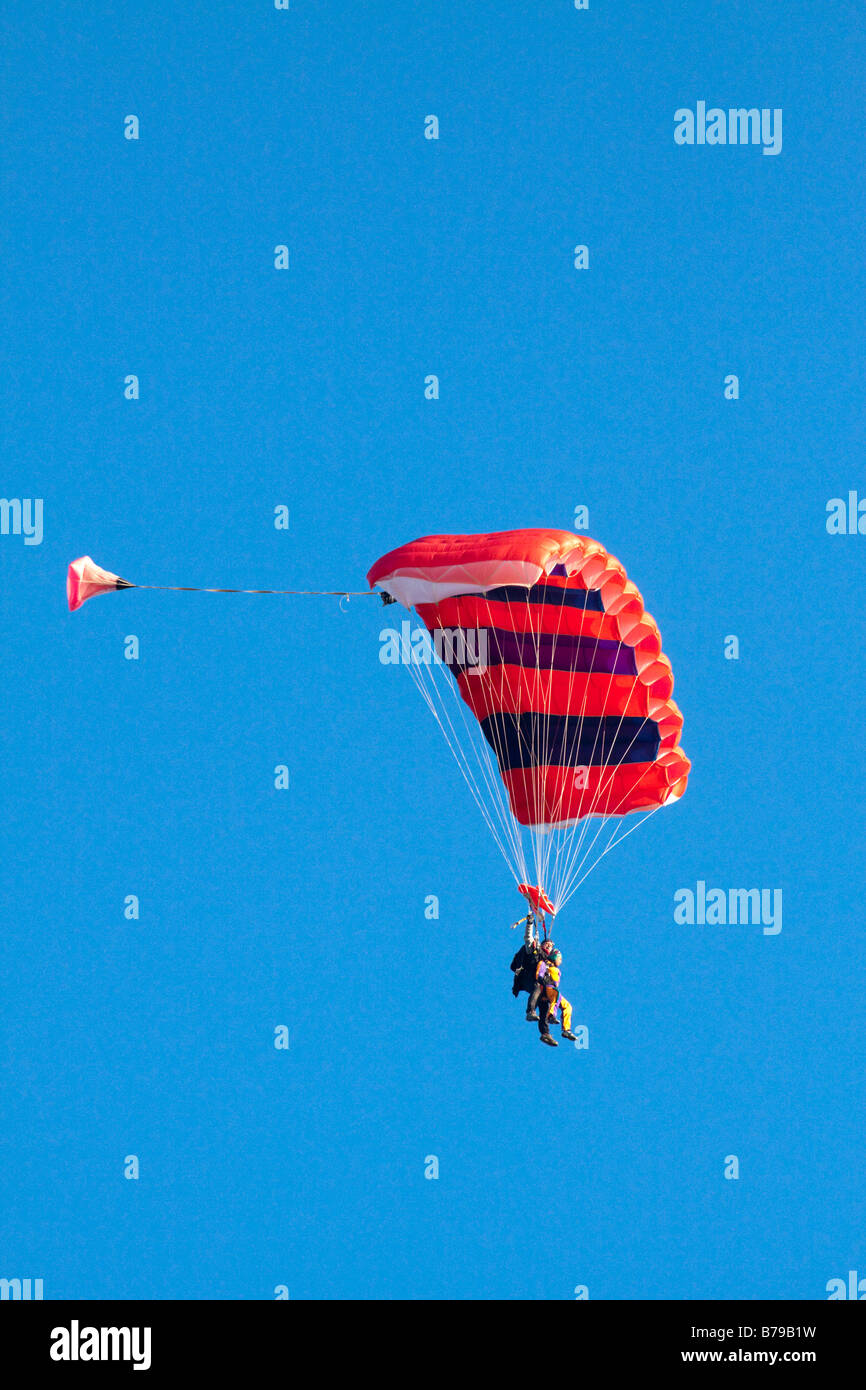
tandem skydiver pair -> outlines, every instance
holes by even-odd
[[[561,1023],[561,1035],[564,1040],[573,1041],[577,1037],[571,1030],[572,1006],[560,991],[562,954],[546,936],[540,941],[534,912],[530,911],[524,920],[524,941],[510,965],[514,977],[512,991],[515,998],[523,991],[529,996],[526,1014],[527,1021],[538,1022],[540,1040],[550,1046],[559,1046],[550,1031],[550,1024]]]

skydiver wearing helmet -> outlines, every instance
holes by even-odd
[[[550,1022],[556,1023],[558,1010],[561,1009],[561,1028],[563,1040],[576,1041],[576,1035],[571,1031],[572,1007],[569,1001],[563,997],[560,990],[562,954],[559,950],[554,949],[538,963],[537,971],[539,1002],[539,1026],[540,1040],[550,1046],[559,1046],[550,1033]]]

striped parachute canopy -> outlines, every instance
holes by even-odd
[[[673,670],[662,652],[659,630],[621,564],[596,541],[564,531],[532,529],[474,536],[428,536],[382,556],[368,573],[368,581],[420,616],[428,635],[402,633],[402,657],[435,715],[523,892],[529,876],[557,911],[599,859],[625,837],[624,818],[640,812],[642,820],[682,796],[691,766],[679,745],[683,719],[672,698]]]

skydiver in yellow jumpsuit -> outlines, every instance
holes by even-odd
[[[539,1029],[542,1041],[555,1046],[555,1042],[549,1032],[549,1022],[559,1022],[557,1015],[561,1008],[561,1018],[562,1036],[564,1040],[576,1040],[576,1035],[571,1031],[572,1007],[570,1003],[561,993],[560,986],[562,962],[562,952],[555,950],[549,963],[545,961],[540,962],[537,969],[537,978],[542,987],[542,1000],[540,1012]]]

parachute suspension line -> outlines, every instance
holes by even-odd
[[[592,870],[609,851],[619,845],[624,839],[653,815],[665,803],[661,802],[622,834],[617,834],[618,827],[614,826],[610,839],[605,847],[594,859],[587,870],[573,885],[569,883],[569,890],[564,901],[568,900]],[[575,876],[579,874],[595,843],[608,820],[617,814],[624,798],[624,796],[611,811],[609,808],[610,792],[608,792],[608,803],[595,836],[574,872]],[[626,754],[645,723],[649,722],[648,716],[645,716],[619,761],[612,770],[609,782],[612,791],[613,777],[617,769],[621,766]],[[649,769],[647,767],[634,784],[632,791],[637,787]]]
[[[508,856],[495,825],[490,816],[473,775],[472,769],[454,730],[442,692],[433,673],[429,674],[430,688],[429,693],[425,685],[424,667],[426,663],[422,660],[419,669],[410,650],[408,662],[411,676],[434,717],[478,805],[494,839],[508,864]],[[437,697],[441,710],[437,705]]]
[[[615,775],[625,756],[625,752],[617,765],[601,764],[610,771],[607,781],[608,794],[604,812],[595,814],[598,821],[596,830],[579,861],[576,863],[589,823],[587,819],[581,839],[569,862],[568,873],[563,889],[567,900],[574,890],[570,880],[577,876],[589,858],[599,838],[605,830],[607,823],[617,812],[624,798],[623,797],[611,811],[609,805]],[[611,835],[611,839],[607,846],[598,853],[590,866],[590,870],[613,846],[617,830],[614,825]],[[599,790],[599,800],[604,788],[603,784]],[[645,774],[645,771],[637,781],[636,786]],[[646,722],[644,718],[640,727]],[[633,742],[634,737],[628,746]]]
[[[430,691],[426,690],[423,668],[419,671],[410,652],[409,661],[410,673],[421,695],[439,726],[441,731],[476,802],[501,853],[511,868],[505,848],[501,840],[496,826],[490,817],[474,779],[471,767],[455,735],[441,692],[438,688],[434,676],[430,676]],[[441,715],[437,703],[437,696],[441,707]]]
[[[524,843],[519,828],[511,811],[507,790],[501,778],[499,770],[504,761],[504,751],[501,732],[494,720],[490,726],[494,741],[495,747],[490,746],[479,723],[469,724],[459,691],[453,686],[454,697],[461,704],[461,712],[467,732],[467,737],[471,740],[484,769],[486,782],[491,798],[509,841],[514,862],[518,871],[518,883],[527,881],[528,876]]]
[[[520,875],[518,882],[525,882],[528,878],[523,840],[519,828],[511,811],[507,792],[499,772],[500,767],[504,765],[504,750],[500,730],[495,719],[491,722],[490,729],[494,744],[492,748],[485,737],[479,721],[473,725],[468,722],[464,703],[455,682],[450,687],[460,707],[468,738],[477,751],[479,760],[483,767],[490,794],[510,841],[515,862],[519,867]]]
[[[518,883],[527,879],[526,859],[520,830],[511,811],[507,791],[500,774],[500,769],[505,762],[501,731],[496,719],[492,719],[489,726],[493,747],[485,736],[480,720],[476,718],[470,724],[466,711],[467,706],[455,681],[448,682],[448,688],[459,705],[468,739],[472,744],[484,769],[486,782],[493,802],[510,842],[515,862],[518,866],[520,875]],[[500,694],[504,677],[500,667]],[[471,674],[464,678],[471,681]]]
[[[510,849],[510,866],[518,884],[526,878],[525,861],[521,839],[508,805],[506,792],[498,773],[498,759],[485,738],[480,724],[477,720],[470,721],[467,715],[467,707],[456,681],[444,668],[441,673],[443,685],[447,688],[449,699],[454,701],[460,712],[466,744],[471,748],[484,783],[483,790],[475,784],[476,798],[483,813],[487,810],[486,802],[497,818],[504,838]],[[461,744],[458,735],[454,740],[459,748]],[[503,850],[507,860],[509,855]]]
[[[432,648],[430,661],[416,661],[410,648],[407,661],[412,678],[437,722],[469,788],[516,883],[521,882],[513,864],[523,867],[522,847],[511,818],[502,807],[502,789],[498,779],[491,778],[489,750],[485,740],[483,750],[477,745],[481,727],[476,724],[474,732],[463,714],[467,737],[489,791],[491,806],[498,815],[506,837],[511,842],[512,858],[510,858],[498,828],[491,815],[450,717],[442,688],[443,683],[447,686],[449,693],[462,707],[463,702],[449,673]],[[425,668],[428,664],[430,690],[426,688]],[[435,668],[441,668],[445,676],[438,680]],[[426,629],[416,629],[424,632],[426,643],[430,643],[430,636]]]
[[[647,820],[651,818],[658,810],[662,809],[665,803],[662,802],[650,809],[646,815],[636,822],[620,835],[617,836],[616,828],[605,853],[610,849],[616,848],[626,838],[635,830]]]
[[[575,876],[579,873],[595,844],[610,818],[616,815],[625,798],[625,794],[611,811],[610,806],[610,797],[612,793],[616,772],[623,764],[630,749],[645,725],[649,721],[648,716],[644,716],[634,734],[615,765],[611,768],[607,779],[608,795],[599,825],[583,857],[574,869],[573,865],[582,845],[585,834],[582,834],[577,846],[576,851],[569,864],[569,877],[573,871]],[[615,825],[609,843],[599,854],[593,862],[592,868],[611,849],[627,836],[623,835],[616,839],[616,832],[617,828]],[[629,705],[626,701],[613,736],[614,747]],[[620,639],[617,650],[617,656],[614,661],[608,688],[609,694],[617,659],[624,643]],[[634,693],[639,680],[639,676],[636,672],[629,695]],[[645,769],[634,785],[633,790],[640,782],[648,769]],[[599,788],[599,795],[596,799],[596,804],[600,799],[601,793],[604,789],[603,783]],[[572,895],[573,889],[567,893],[568,898]],[[563,885],[564,889],[569,886],[567,882]],[[603,760],[601,765],[609,767]],[[643,823],[644,816],[638,824]],[[584,833],[588,825],[587,819],[587,825],[584,829]],[[630,829],[626,834],[632,833]],[[595,748],[594,740],[593,755]],[[632,829],[637,828],[636,824]]]
[[[526,868],[522,842],[519,831],[511,814],[506,791],[499,773],[500,755],[502,750],[494,722],[493,733],[496,740],[495,760],[477,717],[470,722],[467,716],[467,708],[473,708],[462,695],[458,683],[440,662],[443,682],[460,711],[467,742],[472,748],[486,784],[492,807],[498,815],[504,832],[510,843],[515,863],[518,867],[521,877],[517,879],[518,883],[526,880]],[[445,634],[445,629],[440,619],[439,630]],[[464,679],[471,680],[471,667]]]
[[[568,902],[573,895],[605,855],[620,844],[626,838],[653,816],[663,807],[664,803],[660,803],[654,807],[623,834],[617,838],[615,829],[611,840],[582,876],[572,884],[563,900],[562,905]]]

